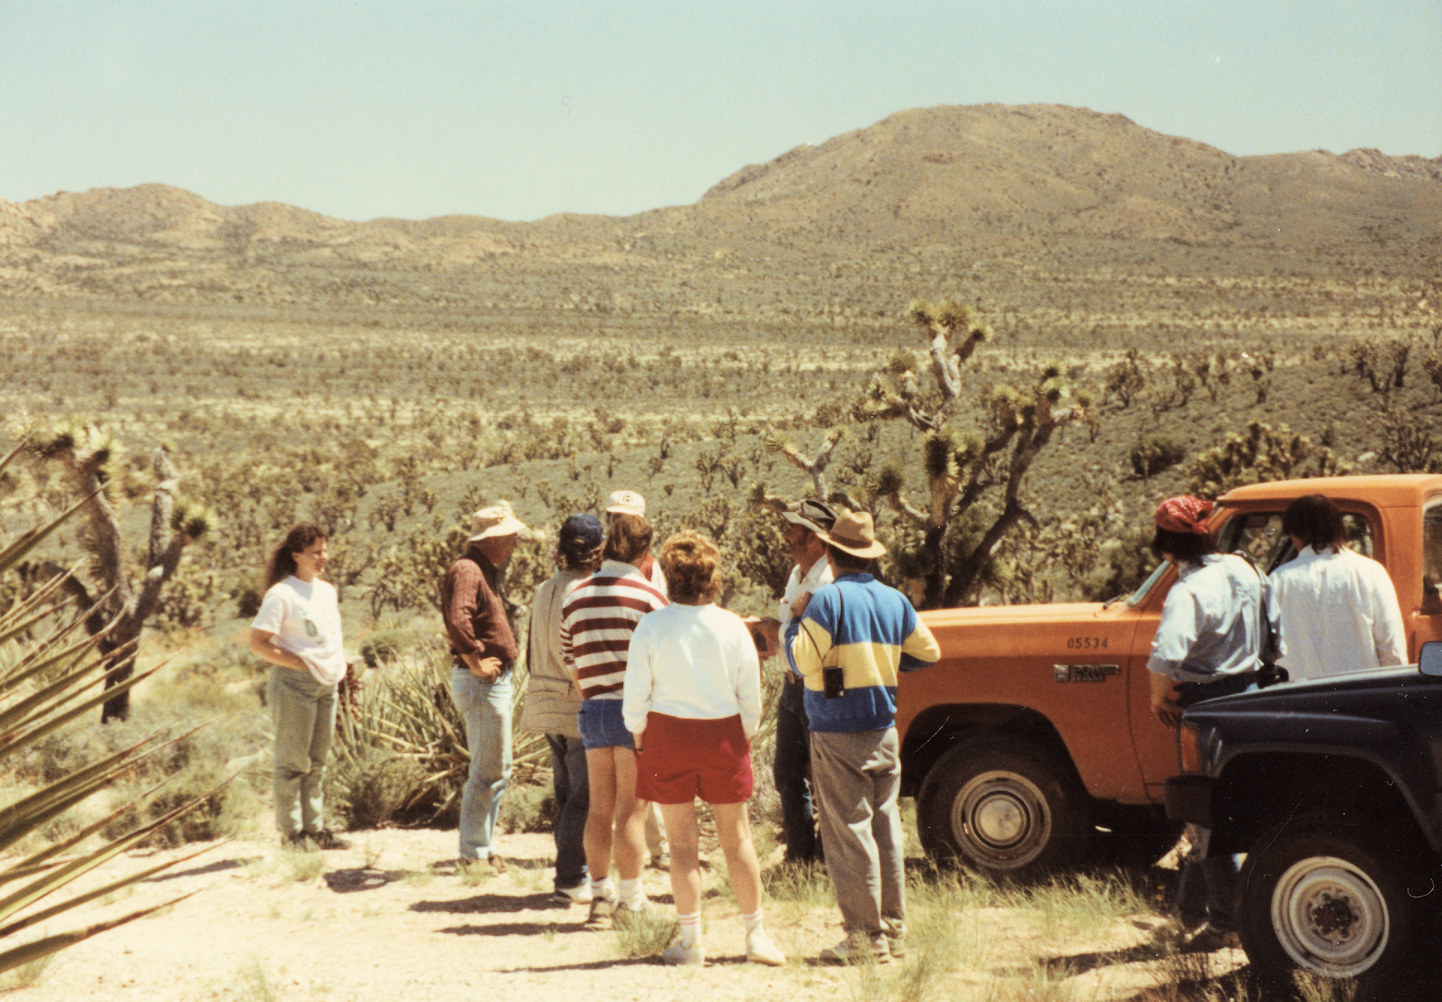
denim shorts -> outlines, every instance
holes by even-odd
[[[632,734],[624,727],[621,699],[588,699],[583,702],[578,714],[578,723],[584,746],[588,750],[617,746],[629,748],[633,747]]]

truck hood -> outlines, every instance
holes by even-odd
[[[1024,605],[1002,605],[929,610],[920,614],[923,621],[934,631],[939,628],[1000,623],[1013,626],[1030,623],[1052,623],[1094,619],[1104,611],[1127,609],[1125,603],[1117,602],[1108,607],[1100,603],[1067,603]]]
[[[1245,703],[1249,704],[1261,701],[1303,701],[1310,703],[1325,695],[1432,684],[1442,684],[1421,675],[1415,665],[1403,665],[1357,670],[1317,679],[1291,682],[1262,690],[1222,697],[1207,702],[1214,705]]]

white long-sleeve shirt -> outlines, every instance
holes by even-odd
[[[675,604],[643,616],[632,635],[626,663],[623,693],[623,718],[626,728],[634,733],[644,730],[649,711],[690,719],[720,719],[739,714],[747,738],[754,736],[761,716],[759,663],[752,635],[738,616],[713,604],[698,606]]]
[[[1393,583],[1381,563],[1348,549],[1318,551],[1306,546],[1295,559],[1274,570],[1270,576],[1273,599],[1279,608],[1287,650],[1279,662],[1295,681],[1355,670],[1407,663],[1405,629]]]

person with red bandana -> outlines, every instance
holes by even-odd
[[[1166,597],[1147,666],[1151,674],[1151,705],[1161,723],[1175,728],[1185,707],[1200,700],[1256,689],[1264,645],[1269,635],[1279,641],[1276,613],[1269,602],[1267,581],[1244,556],[1218,553],[1207,527],[1213,504],[1187,495],[1165,499],[1156,510],[1152,550],[1178,568],[1178,578]],[[1184,949],[1208,950],[1235,943],[1234,915],[1238,869],[1235,856],[1208,856],[1209,829],[1187,825],[1190,848],[1182,867],[1175,904],[1187,930],[1183,938]]]

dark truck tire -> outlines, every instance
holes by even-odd
[[[1030,876],[1072,863],[1080,857],[1090,831],[1088,798],[1079,788],[1068,767],[1041,745],[1013,740],[995,742],[982,739],[961,743],[944,754],[928,772],[918,797],[918,828],[923,847],[934,860],[958,860],[973,868],[998,876]]]
[[[1415,937],[1418,919],[1415,902],[1408,895],[1404,861],[1417,857],[1415,852],[1399,851],[1401,841],[1386,838],[1380,833],[1323,828],[1316,822],[1286,825],[1260,840],[1248,857],[1242,876],[1239,930],[1245,952],[1263,979],[1288,984],[1294,971],[1305,971],[1327,979],[1362,979],[1374,985],[1388,984],[1417,960]]]

